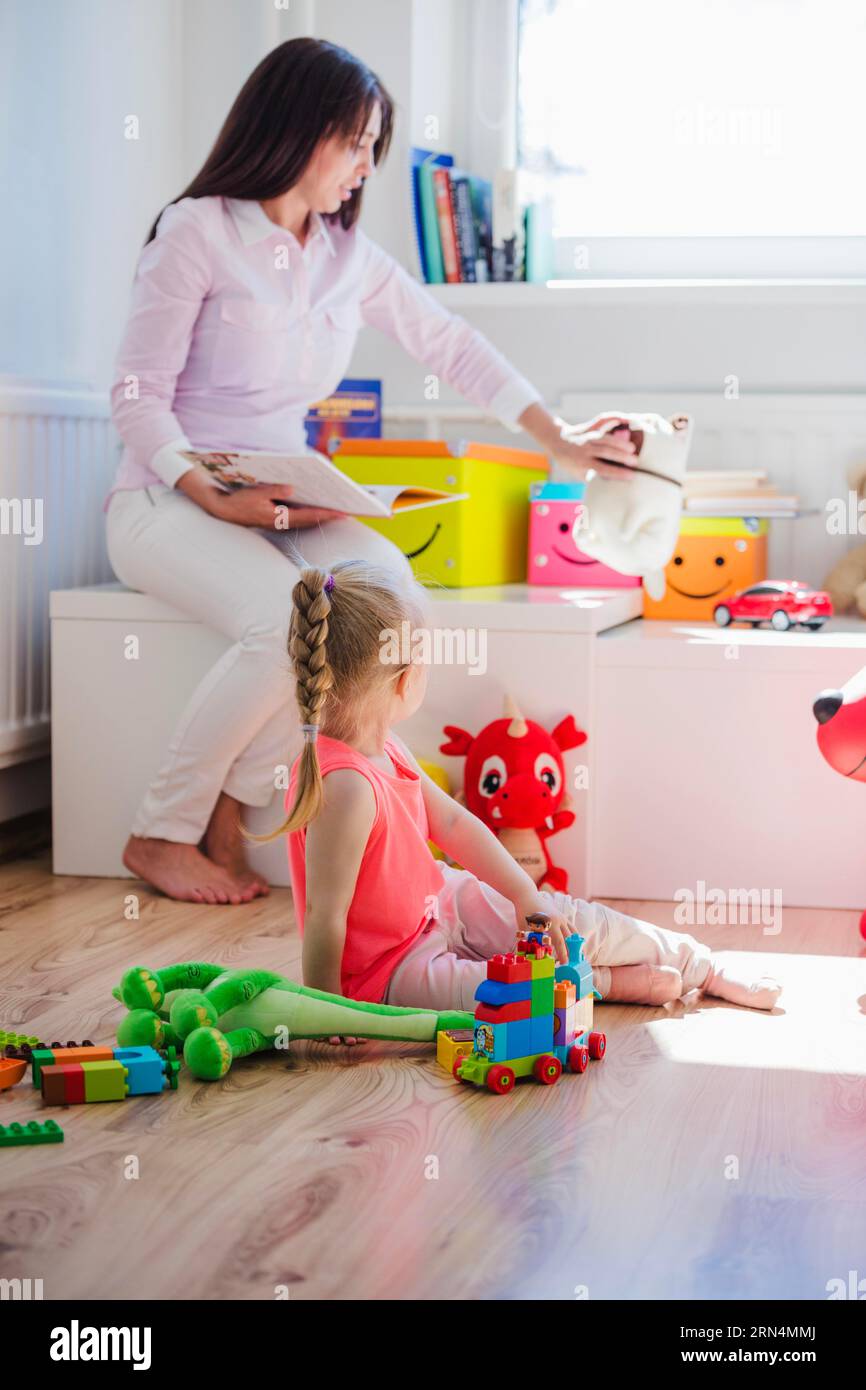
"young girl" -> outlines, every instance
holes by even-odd
[[[423,702],[428,672],[420,661],[390,664],[388,634],[412,634],[425,627],[425,593],[414,581],[361,561],[344,561],[330,573],[307,567],[296,584],[289,642],[304,737],[303,751],[293,765],[287,797],[288,848],[295,908],[303,940],[303,983],[352,998],[437,1009],[474,1009],[474,997],[490,956],[513,949],[516,930],[532,912],[546,913],[557,959],[567,961],[564,937],[579,931],[602,999],[657,1005],[673,1001],[694,987],[736,1004],[771,1010],[781,991],[775,981],[732,972],[696,940],[559,892],[541,891],[481,821],[441,790],[423,771],[391,727],[413,714]],[[432,858],[428,838],[464,867],[458,870]]]

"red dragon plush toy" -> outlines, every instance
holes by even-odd
[[[439,746],[442,753],[466,757],[462,800],[493,832],[539,887],[554,891],[567,891],[567,871],[553,864],[546,843],[551,836],[573,824],[575,817],[566,788],[562,752],[581,746],[588,736],[577,728],[572,716],[565,717],[550,733],[535,722],[525,719],[510,699],[505,700],[505,717],[491,722],[475,736],[455,726],[444,726],[448,741]]]

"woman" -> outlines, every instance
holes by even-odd
[[[583,476],[588,468],[628,462],[632,446],[602,436],[567,444],[534,388],[478,333],[446,310],[357,227],[364,184],[384,157],[392,135],[393,103],[383,85],[364,64],[336,45],[305,37],[284,43],[265,57],[244,85],[203,167],[183,194],[162,212],[140,257],[112,395],[114,420],[125,446],[107,517],[109,557],[121,582],[158,597],[226,635],[233,644],[194,690],[172,739],[169,755],[139,808],[123,858],[128,869],[174,899],[238,904],[268,891],[245,862],[239,825],[240,805],[267,805],[273,794],[276,770],[291,762],[297,718],[290,709],[285,645],[299,550],[307,564],[326,568],[343,556],[407,568],[397,548],[355,519],[308,508],[291,509],[292,530],[279,529],[292,488],[268,486],[223,493],[181,455],[184,448],[305,451],[304,417],[311,403],[332,393],[347,367],[362,321],[390,334],[423,365],[512,428],[522,426],[544,449]]]

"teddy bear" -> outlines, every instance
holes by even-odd
[[[854,609],[866,618],[866,542],[847,551],[836,564],[824,581],[822,587],[830,596],[836,614]],[[866,503],[866,459],[851,468],[848,474],[849,487],[857,494],[858,503]]]
[[[665,591],[664,569],[673,554],[678,539],[683,501],[683,486],[693,426],[689,416],[679,414],[668,419],[656,414],[617,412],[629,423],[610,426],[586,436],[574,428],[562,424],[561,437],[578,442],[598,438],[603,433],[628,433],[636,451],[633,464],[623,466],[623,472],[631,475],[625,481],[597,474],[587,482],[582,516],[575,522],[575,542],[582,552],[622,574],[640,576],[650,598],[661,599]]]

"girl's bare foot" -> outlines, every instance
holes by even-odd
[[[205,846],[208,858],[230,875],[232,880],[244,892],[244,902],[256,896],[269,895],[269,886],[263,878],[252,870],[247,863],[240,823],[240,803],[225,792],[221,792],[213,811],[205,836]]]
[[[174,900],[218,904],[239,904],[253,897],[251,891],[246,894],[243,889],[224,868],[211,861],[192,844],[134,836],[130,836],[122,856],[124,865],[134,874]]]
[[[683,982],[679,971],[672,967],[651,967],[646,964],[594,967],[594,980],[603,1000],[607,1002],[626,1002],[657,1006],[673,1002],[683,995]]]

